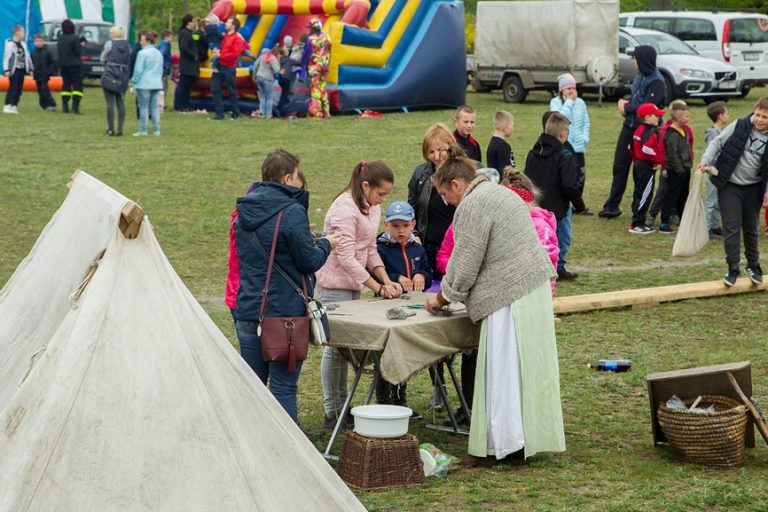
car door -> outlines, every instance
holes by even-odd
[[[675,22],[671,32],[676,37],[684,41],[697,50],[700,55],[722,61],[721,46],[718,40],[714,23],[707,19],[687,17],[680,17]]]
[[[619,75],[621,83],[630,86],[637,72],[637,71],[633,62],[633,58],[626,53],[627,48],[638,46],[638,42],[623,33],[619,33]]]

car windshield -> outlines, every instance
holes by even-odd
[[[686,43],[668,34],[659,33],[657,34],[634,34],[634,38],[637,40],[639,44],[653,46],[659,55],[671,54],[694,55],[698,55],[698,52]]]
[[[736,18],[730,20],[730,39],[732,43],[761,43],[768,42],[768,18]]]
[[[106,25],[84,25],[79,25],[77,28],[78,37],[84,37],[87,42],[97,44],[103,45],[110,39],[109,34],[110,26]]]

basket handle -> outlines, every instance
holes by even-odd
[[[754,403],[745,394],[736,380],[733,374],[729,371],[727,375],[734,389],[739,396],[741,400],[748,409],[754,422],[766,443],[768,444],[768,426],[756,408]]]

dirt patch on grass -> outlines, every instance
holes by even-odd
[[[686,268],[719,264],[723,263],[723,257],[715,257],[701,259],[695,258],[684,258],[670,260],[666,259],[653,259],[646,263],[634,265],[616,265],[610,261],[606,260],[596,261],[595,265],[587,266],[573,265],[573,270],[580,272],[586,272],[597,273],[604,272],[608,273],[649,270],[661,268]]]

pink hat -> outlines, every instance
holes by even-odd
[[[558,76],[558,87],[560,92],[568,88],[576,88],[576,80],[574,76],[569,73]]]

